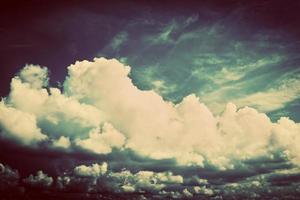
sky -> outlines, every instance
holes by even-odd
[[[35,199],[58,199],[62,198],[83,199],[271,199],[276,197],[280,199],[296,199],[300,192],[300,112],[300,62],[299,51],[300,31],[299,2],[295,1],[151,1],[127,1],[25,1],[4,1],[0,8],[0,146],[0,193],[8,199],[24,197]]]

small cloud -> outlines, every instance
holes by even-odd
[[[107,168],[108,166],[106,162],[105,162],[100,165],[96,163],[91,165],[92,166],[87,166],[83,165],[77,166],[74,170],[75,175],[79,176],[88,177],[97,177],[102,175],[106,173],[107,172]]]
[[[186,187],[182,192],[182,194],[185,196],[183,197],[189,198],[193,197],[193,195]]]
[[[57,140],[54,140],[53,142],[53,146],[57,148],[59,148],[68,149],[71,145],[70,139],[68,137],[62,136]]]
[[[187,179],[185,179],[185,183],[189,185],[197,185],[195,186],[201,185],[199,186],[207,185],[209,184],[207,179],[200,178],[196,175],[193,176]]]
[[[157,193],[164,188],[169,185],[183,184],[183,178],[179,175],[174,175],[170,172],[164,172],[158,173],[150,171],[140,171],[134,174],[128,171],[121,171],[123,172],[109,173],[108,175],[111,179],[112,180],[117,181],[117,182],[113,184],[116,185],[121,184],[121,188],[123,192],[144,192]],[[114,189],[117,190],[117,188]]]
[[[38,171],[36,175],[37,176],[32,175],[28,175],[30,176],[24,179],[23,180],[24,183],[32,187],[39,188],[47,188],[51,186],[53,182],[53,178],[49,176],[42,171]]]
[[[174,41],[172,37],[172,33],[178,28],[178,25],[176,21],[173,21],[171,22],[160,30],[160,32],[155,35],[151,35],[145,38],[145,39],[148,43],[149,41],[151,45],[157,45],[164,44],[173,43]]]
[[[211,196],[214,195],[214,191],[212,189],[208,188],[205,187],[207,186],[201,186],[203,187],[198,186],[194,186],[193,188],[193,192],[196,194],[202,194],[207,196]]]
[[[3,165],[1,162],[0,164],[0,191],[4,191],[15,187],[19,184],[19,180],[20,176],[19,177],[19,172],[16,170],[11,169],[9,166]]]

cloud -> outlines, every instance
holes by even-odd
[[[174,43],[174,41],[172,37],[172,34],[179,28],[179,24],[175,21],[171,21],[171,22],[165,25],[161,28],[160,29],[157,33],[152,35],[147,35],[149,36],[145,37],[145,41],[150,44],[153,45],[170,44]]]
[[[54,140],[53,142],[53,146],[57,148],[69,149],[71,145],[70,139],[67,137],[61,136],[58,140]]]
[[[3,101],[1,101],[0,104],[0,119],[1,137],[16,140],[24,144],[25,144],[29,145],[46,139],[48,137],[42,133],[40,128],[37,125],[36,116],[32,114],[21,111],[13,107],[12,107],[5,105]]]
[[[285,149],[284,152],[294,163],[300,163],[300,159],[299,155],[300,147],[299,148],[300,137],[299,132],[300,134],[300,125],[287,118],[283,117],[278,122],[273,130],[271,137],[271,140],[275,147],[283,149]]]
[[[24,183],[27,184],[32,187],[41,188],[47,188],[51,186],[53,182],[53,178],[49,176],[42,171],[37,171],[37,172],[36,176],[32,175],[32,174],[28,177],[24,179],[23,180]]]
[[[20,182],[20,178],[17,170],[13,170],[9,167],[0,163],[1,191],[14,191],[15,198],[23,197],[24,195],[31,196],[32,188],[44,189],[43,197],[67,197],[72,194],[81,195],[99,195],[103,198],[117,198],[121,196],[125,199],[139,198],[146,199],[151,199],[155,198],[162,199],[181,199],[192,198],[199,199],[203,198],[208,199],[225,199],[249,198],[254,199],[279,197],[283,199],[289,197],[295,197],[300,193],[299,186],[300,182],[299,175],[299,168],[279,170],[273,172],[256,175],[236,182],[234,181],[213,184],[197,177],[192,177],[192,179],[198,181],[187,184],[191,179],[189,176],[175,175],[171,171],[158,172],[141,170],[134,173],[128,170],[114,171],[110,170],[107,163],[104,162],[100,164],[84,165],[80,165],[74,168],[73,173],[68,169],[61,175],[52,178],[40,170],[35,175],[31,175]],[[24,182],[24,188],[19,190]],[[88,196],[80,196],[85,199]]]
[[[140,171],[134,174],[127,170],[119,172],[109,172],[106,176],[104,180],[105,187],[106,190],[110,190],[116,192],[123,192],[127,193],[136,192],[144,192],[157,193],[161,190],[171,185],[179,185],[183,183],[183,177],[179,175],[175,175],[171,172],[162,172],[144,171]]]
[[[208,188],[205,187],[207,186],[201,186],[203,187],[198,186],[194,186],[193,188],[193,192],[196,194],[203,194],[208,196],[212,196],[214,193],[214,191],[212,189]]]
[[[179,175],[173,175],[173,173],[168,171],[164,172],[142,171],[138,171],[137,173],[133,173],[128,170],[123,170],[119,172],[115,172],[108,170],[108,164],[105,162],[101,164],[96,163],[89,166],[83,165],[78,166],[74,168],[74,175],[69,175],[59,176],[57,179],[57,185],[58,189],[63,190],[80,190],[104,192],[125,193],[143,193],[147,192],[157,194],[161,189],[166,188],[172,186],[179,185],[183,184],[183,177]],[[79,184],[82,187],[78,187]]]
[[[209,184],[207,179],[200,178],[196,175],[193,176],[188,179],[185,179],[186,184],[191,185],[195,185],[199,186],[197,185],[203,185],[201,186],[206,185],[208,185]]]
[[[6,166],[1,163],[0,164],[0,191],[4,191],[13,187],[17,186],[19,183],[19,179],[20,177],[18,171],[16,170],[11,169],[9,166]]]
[[[247,161],[265,157],[276,160],[276,154],[284,155],[285,161],[300,165],[298,142],[299,125],[288,118],[283,118],[276,123],[272,123],[267,115],[249,107],[237,109],[234,104],[229,103],[222,114],[215,116],[205,104],[201,103],[200,98],[193,94],[187,96],[180,102],[176,104],[165,100],[156,92],[149,90],[142,90],[136,87],[129,76],[131,68],[114,59],[96,58],[92,61],[79,61],[68,67],[68,75],[64,83],[64,91],[50,87],[47,91],[40,83],[40,87],[32,87],[32,81],[22,80],[18,75],[12,79],[10,95],[0,104],[2,111],[0,115],[2,135],[6,138],[15,138],[26,144],[37,143],[44,140],[49,141],[49,148],[58,147],[74,151],[83,151],[103,155],[125,150],[129,150],[142,157],[157,160],[174,159],[178,166],[207,168],[212,167],[222,171],[233,170],[245,165]],[[38,66],[27,66],[24,71],[36,71],[39,80],[49,80],[43,76],[46,70]],[[126,186],[129,191],[130,186]]]
[[[106,162],[100,163],[102,164],[95,163],[91,165],[82,165],[76,166],[71,174],[66,172],[62,175],[57,177],[56,182],[56,187],[59,191],[80,192],[95,192],[99,191],[97,184],[101,181],[101,177],[105,177],[107,172],[108,172],[108,165]]]
[[[26,65],[19,74],[20,79],[25,83],[29,83],[29,84],[32,88],[39,89],[48,85],[49,78],[48,77],[48,70],[46,67],[42,67],[37,65]]]
[[[198,67],[193,70],[191,76],[204,81],[204,85],[198,93],[201,97],[202,101],[206,103],[215,114],[218,114],[222,112],[227,102],[233,102],[239,107],[249,106],[257,109],[261,112],[270,112],[284,107],[288,103],[296,99],[299,95],[299,91],[296,86],[298,83],[298,78],[290,73],[280,74],[275,70],[286,60],[286,56],[275,54],[256,58],[256,60],[250,62],[246,59],[242,58],[240,59],[230,54],[229,59],[213,54],[205,54],[194,60],[195,63]],[[211,70],[211,68],[206,66],[214,66],[220,69],[218,70]],[[232,64],[232,60],[237,60]],[[268,81],[272,78],[272,82]],[[269,70],[273,71],[270,74]]]
[[[179,175],[175,176],[171,173],[170,172],[162,173],[157,173],[150,171],[140,171],[135,174],[130,173],[132,172],[126,171],[122,171],[124,172],[116,173],[112,173],[110,174],[110,178],[118,180],[117,184],[121,184],[121,190],[123,190],[123,192],[154,192],[156,193],[162,189],[166,187],[167,184],[180,184],[183,182],[183,178]]]
[[[185,188],[182,192],[182,193],[185,197],[189,198],[193,197],[193,194],[190,192]]]
[[[53,179],[53,183],[42,192],[45,198],[34,197],[40,199],[86,199],[273,199],[275,195],[279,199],[297,198],[299,194],[299,171],[291,171],[290,167],[299,168],[299,124],[287,118],[272,122],[267,115],[263,113],[278,109],[299,96],[297,77],[290,82],[277,82],[278,75],[291,68],[294,64],[289,55],[286,63],[282,63],[281,57],[268,57],[272,52],[290,54],[290,46],[294,47],[293,43],[287,44],[282,33],[273,34],[272,30],[253,32],[247,26],[236,33],[234,26],[246,26],[238,15],[224,17],[222,13],[205,8],[203,15],[185,18],[186,10],[180,13],[182,21],[176,19],[169,21],[169,15],[162,16],[146,12],[148,22],[147,26],[140,24],[141,19],[132,18],[128,26],[108,40],[109,44],[103,48],[103,54],[125,56],[129,58],[121,64],[116,60],[101,58],[88,61],[78,61],[68,68],[68,74],[62,90],[49,85],[48,69],[37,65],[28,65],[13,78],[9,96],[3,99],[3,105],[24,117],[9,124],[6,120],[12,119],[15,114],[10,113],[1,118],[0,127],[1,132],[0,145],[9,146],[14,139],[28,146],[1,148],[1,158],[14,167],[18,166],[21,176],[38,169],[43,171],[32,174],[31,182],[36,181],[36,185],[43,184],[37,180],[48,177],[44,172],[50,174]],[[25,184],[21,178],[12,178],[14,186],[25,188],[25,198],[30,199],[31,186],[29,182]],[[22,124],[21,130],[29,124],[25,119],[30,117],[34,119],[30,131],[15,131],[14,127]],[[263,36],[274,35],[273,40],[264,39],[264,43],[256,36],[257,32]],[[33,133],[41,133],[44,138],[36,139],[38,134],[28,137]],[[110,23],[112,29],[106,33],[110,36],[115,26]],[[156,26],[153,18],[157,18],[160,27]],[[1,181],[6,180],[0,172]],[[135,74],[137,68],[143,72]],[[128,41],[132,35],[135,41]],[[133,68],[125,66],[130,63]],[[190,93],[201,91],[195,95]],[[277,44],[271,46],[268,42]]]
[[[105,174],[107,171],[107,167],[108,167],[107,163],[104,162],[104,163],[100,165],[96,163],[91,166],[87,166],[83,165],[77,166],[74,170],[75,175],[80,176],[92,177],[96,177]]]
[[[89,137],[86,139],[76,139],[75,144],[83,149],[100,154],[106,154],[111,152],[112,148],[116,148],[120,149],[125,143],[125,137],[119,132],[110,124],[109,123],[105,123],[101,129],[98,127],[94,129],[92,129],[89,133]]]
[[[222,115],[218,117],[214,117],[210,110],[194,95],[187,96],[183,101],[176,105],[169,102],[164,101],[159,95],[152,91],[143,91],[138,89],[131,81],[128,77],[130,70],[129,66],[124,66],[116,60],[108,60],[102,58],[96,59],[92,62],[85,61],[69,66],[69,76],[65,83],[65,90],[69,96],[76,97],[79,102],[84,103],[88,103],[103,111],[106,115],[107,120],[111,122],[126,138],[126,143],[125,147],[129,148],[142,155],[157,159],[176,158],[179,165],[193,165],[204,166],[204,161],[223,169],[231,168],[235,166],[236,159],[241,161],[265,155],[270,154],[269,147],[272,133],[276,127],[265,114],[259,112],[254,109],[246,107],[239,110],[232,104],[228,104],[226,109]]]
[[[127,41],[128,37],[128,33],[126,32],[122,32],[118,33],[115,37],[114,36],[109,46],[114,50],[119,50],[122,45]]]
[[[252,80],[247,80],[247,76],[252,73],[256,72],[258,70],[262,70],[274,65],[278,64],[284,60],[284,56],[280,55],[271,55],[264,57],[260,57],[255,60],[250,62],[246,60],[234,58],[229,59],[225,57],[217,56],[216,54],[206,53],[199,56],[193,60],[193,64],[198,67],[192,71],[192,75],[200,79],[207,79],[213,83],[218,87],[213,90],[222,90],[224,84],[237,86],[241,85],[238,81],[245,81],[249,84],[253,84],[255,82]],[[206,66],[214,66],[220,68],[220,70],[212,70]],[[236,63],[232,64],[230,62],[231,59],[236,60]],[[232,54],[228,57],[234,57]],[[206,94],[209,95],[209,93]]]
[[[277,110],[284,107],[287,103],[291,102],[298,98],[300,94],[300,91],[298,85],[300,84],[299,77],[294,77],[296,78],[287,78],[282,80],[278,83],[276,84],[280,86],[276,86],[263,92],[258,92],[244,97],[233,101],[238,105],[243,106],[245,105],[252,106],[262,111],[263,112],[268,112],[272,111]]]
[[[182,35],[185,35],[185,29],[196,22],[197,22],[198,18],[197,14],[189,17],[180,19],[181,20],[173,20],[167,23],[162,25],[156,33],[151,35],[147,35],[144,39],[147,43],[148,44],[155,45],[174,44],[179,43],[181,39]],[[176,38],[178,37],[179,39]]]
[[[49,94],[45,88],[32,88],[28,82],[22,82],[18,76],[17,76],[12,79],[11,86],[11,91],[6,101],[12,107],[35,117],[40,128],[47,134],[57,138],[63,135],[72,138],[76,137],[80,134],[87,135],[89,129],[96,127],[102,122],[101,113],[98,109],[90,105],[80,103],[71,97],[68,97],[62,94],[58,88],[49,88]],[[27,66],[26,71],[31,67],[35,69],[38,67],[36,66]],[[44,70],[40,70],[41,74]],[[22,74],[23,70],[19,73]]]

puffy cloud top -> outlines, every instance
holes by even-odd
[[[42,171],[37,171],[37,172],[36,176],[32,175],[32,174],[28,177],[24,179],[23,178],[23,182],[33,187],[50,187],[53,182],[53,178],[51,177],[50,177]]]
[[[22,81],[22,82],[27,83],[33,88],[38,89],[43,87],[48,86],[48,80],[49,82],[48,74],[48,70],[46,67],[42,67],[34,65],[26,65],[19,74],[19,76]]]

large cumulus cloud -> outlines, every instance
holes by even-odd
[[[288,118],[282,118],[276,122],[272,122],[267,115],[249,107],[239,109],[233,104],[229,102],[221,116],[216,116],[201,102],[201,98],[193,94],[187,96],[180,102],[176,104],[165,100],[158,94],[151,90],[141,90],[134,85],[130,77],[130,67],[125,65],[114,59],[96,58],[92,61],[79,61],[68,67],[68,75],[63,85],[63,90],[48,85],[49,78],[47,68],[35,65],[27,65],[11,80],[11,90],[9,95],[1,100],[0,107],[0,117],[1,139],[19,143],[30,148],[40,148],[68,152],[82,152],[101,155],[109,155],[114,153],[130,151],[144,158],[156,160],[174,160],[178,168],[201,169],[210,169],[227,174],[246,171],[249,175],[258,169],[263,169],[269,173],[281,167],[281,163],[298,168],[300,164],[300,125]],[[185,174],[185,180],[179,175],[173,175],[170,170],[163,170],[159,172],[144,170],[132,172],[125,169],[119,172],[107,171],[107,166],[95,164],[90,166],[81,165],[76,167],[72,175],[58,175],[56,186],[62,190],[69,188],[77,188],[79,183],[84,182],[85,188],[89,191],[94,191],[100,184],[107,191],[132,193],[141,192],[154,192],[163,196],[189,198],[195,195],[213,196],[218,194],[218,188],[212,189],[207,180],[194,176]],[[31,175],[24,183],[33,184],[42,182],[52,184],[53,180],[41,171],[35,176]],[[122,164],[116,157],[111,156],[112,162]],[[227,185],[228,190],[237,186]],[[255,181],[251,187],[259,184]]]
[[[141,90],[135,86],[129,76],[131,68],[114,59],[96,58],[92,61],[79,61],[68,67],[68,75],[64,83],[64,91],[48,86],[48,73],[47,68],[28,64],[11,82],[11,91],[8,97],[1,102],[1,115],[0,122],[3,137],[15,138],[25,144],[45,140],[52,140],[52,146],[87,150],[99,154],[108,154],[114,149],[130,149],[141,155],[156,159],[165,159],[174,158],[179,165],[197,166],[212,165],[224,170],[234,168],[237,162],[267,155],[272,157],[273,153],[280,151],[292,162],[299,165],[299,139],[300,125],[287,118],[282,118],[276,123],[272,123],[267,115],[248,107],[238,109],[230,102],[220,116],[213,116],[212,112],[193,94],[186,97],[178,104],[166,101],[159,95],[153,91],[147,91]]]

